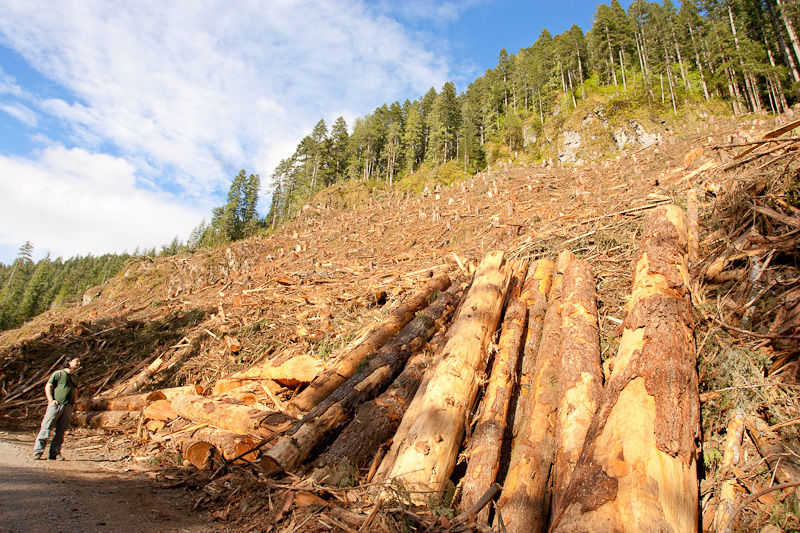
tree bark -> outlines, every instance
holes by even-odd
[[[338,360],[335,367],[327,370],[315,378],[306,389],[297,396],[289,406],[292,412],[308,412],[326,398],[340,385],[353,376],[360,362],[376,351],[391,337],[414,318],[416,312],[425,307],[431,295],[436,291],[446,290],[450,285],[450,279],[446,274],[441,273],[430,280],[410,297],[386,319],[373,327],[349,346],[342,357]]]
[[[312,476],[315,480],[331,485],[339,485],[343,477],[358,471],[368,465],[375,457],[380,447],[392,439],[398,428],[428,369],[432,366],[431,362],[439,343],[436,338],[440,336],[438,332],[426,347],[409,358],[405,368],[388,389],[375,399],[359,406],[352,420],[328,449],[315,461]],[[447,309],[448,316],[442,316],[443,326],[438,330],[443,333],[452,315],[452,309]],[[465,283],[451,289],[459,299],[465,288]]]
[[[439,348],[446,344],[449,337],[448,333],[453,329],[443,329],[435,335],[430,344],[435,354],[431,362],[427,367],[423,377],[412,400],[401,419],[399,425],[392,438],[392,443],[389,449],[381,460],[372,479],[372,483],[377,486],[384,483],[393,466],[401,445],[405,440],[413,423],[419,415],[428,386],[436,370],[443,359],[445,353]],[[462,293],[461,300],[454,314],[459,315],[465,301],[466,293]]]
[[[213,428],[206,426],[195,430],[191,432],[178,433],[172,436],[171,440],[176,447],[182,454],[188,450],[194,443],[203,442],[213,446],[217,449],[224,459],[230,460],[254,448],[256,443],[251,437],[224,430]],[[246,461],[254,461],[256,458],[256,452],[251,452],[243,457],[244,461],[240,460],[238,464],[246,464]]]
[[[431,380],[422,403],[420,414],[411,427],[408,435],[402,444],[388,478],[400,482],[412,491],[410,498],[416,502],[430,502],[430,497],[436,498],[435,492],[443,490],[456,462],[465,427],[467,413],[474,404],[480,382],[480,375],[485,368],[488,345],[498,323],[506,290],[507,269],[501,251],[493,251],[486,255],[479,266],[463,307],[452,328],[452,334],[444,349],[444,357]]]
[[[545,315],[548,305],[548,297],[553,281],[553,273],[555,266],[552,261],[544,259],[537,262],[532,276],[527,277],[525,289],[534,293],[534,300],[529,309],[527,329],[520,374],[513,425],[512,435],[515,440],[519,433],[519,429],[528,419],[530,413],[529,400],[532,393],[531,387],[537,356],[542,338]]]
[[[162,392],[158,391],[137,394],[118,397],[97,397],[79,401],[76,404],[76,410],[81,411],[102,411],[106,410],[129,411],[140,411],[153,401],[166,399],[166,395]]]
[[[287,429],[294,420],[292,417],[283,414],[251,408],[246,406],[228,403],[213,399],[194,395],[183,395],[175,398],[172,402],[172,407],[176,414],[182,417],[196,422],[209,421],[213,426],[240,434],[268,437],[273,434]]]
[[[553,470],[553,506],[557,509],[568,485],[574,468],[580,458],[584,440],[601,395],[603,379],[600,356],[595,283],[590,265],[584,260],[575,260],[564,271],[561,317],[562,321],[561,368],[559,375],[559,386],[561,397],[557,415],[556,436],[557,453]]]
[[[104,410],[106,411],[78,411],[73,413],[71,423],[76,426],[110,430],[116,430],[136,424],[140,415],[133,411],[124,410],[116,411]]]
[[[285,471],[291,471],[302,464],[318,444],[334,430],[350,420],[359,405],[374,398],[399,375],[411,355],[422,348],[433,333],[449,315],[457,302],[456,286],[442,295],[403,328],[397,336],[381,348],[369,361],[367,367],[354,375],[292,427],[262,458],[261,464],[266,473],[279,467]]]
[[[674,206],[664,206],[654,211],[645,225],[639,258],[636,263],[632,294],[618,353],[611,363],[611,374],[588,432],[581,456],[561,506],[555,510],[552,531],[556,533],[581,532],[693,532],[698,528],[698,492],[696,445],[699,434],[699,396],[686,258],[686,223],[682,211]]]
[[[213,395],[219,395],[253,383],[262,383],[270,380],[279,382],[289,386],[296,386],[302,383],[310,383],[324,371],[324,365],[322,361],[310,355],[302,354],[277,364],[271,361],[266,364],[250,368],[230,375],[217,381],[213,389]]]
[[[527,378],[528,400],[524,409],[516,411],[519,418],[519,432],[514,438],[509,470],[505,479],[503,492],[497,503],[498,514],[495,518],[496,527],[501,516],[507,533],[541,532],[545,529],[550,503],[550,474],[555,452],[555,436],[556,418],[559,401],[559,376],[561,365],[560,349],[562,344],[561,327],[561,294],[563,272],[573,259],[572,253],[568,252],[560,255],[555,268],[557,272],[552,281],[552,286],[540,336],[541,341],[535,348],[526,344],[526,352],[533,350],[539,353],[533,358],[534,363]],[[536,318],[532,315],[529,320],[529,325]]]
[[[472,508],[495,481],[500,466],[499,461],[503,443],[509,406],[514,385],[527,318],[528,304],[536,297],[532,292],[523,290],[528,268],[527,262],[515,262],[508,290],[509,294],[496,356],[480,410],[481,414],[473,432],[468,455],[467,469],[462,482],[461,512],[467,512]],[[488,523],[489,507],[484,507],[477,516],[479,523]]]

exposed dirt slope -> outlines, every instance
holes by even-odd
[[[724,222],[715,218],[725,191],[754,178],[754,170],[727,172],[717,169],[686,177],[708,161],[719,161],[711,146],[755,138],[776,126],[773,118],[713,119],[686,132],[676,127],[658,145],[622,152],[614,158],[572,167],[502,164],[453,186],[437,186],[414,197],[382,192],[344,211],[329,206],[331,194],[321,196],[273,235],[180,257],[136,260],[103,287],[100,296],[81,305],[49,311],[17,329],[0,334],[0,426],[30,429],[37,424],[43,408],[41,388],[51,370],[71,354],[83,356],[82,395],[87,398],[110,388],[159,355],[173,353],[189,339],[197,339],[180,364],[161,375],[151,388],[188,384],[213,385],[219,378],[267,359],[287,359],[302,353],[325,359],[373,321],[381,318],[434,271],[443,271],[458,279],[469,278],[469,266],[491,249],[503,249],[509,257],[552,257],[566,247],[592,264],[597,282],[603,357],[614,351],[632,275],[631,265],[643,216],[653,207],[669,201],[685,207],[687,184],[694,184],[700,193],[702,253],[710,258],[716,241],[704,239]],[[228,481],[198,497],[198,508],[213,511],[215,519],[237,521],[234,528],[269,528],[262,519],[253,518],[253,506],[273,511],[284,502],[289,510],[293,501],[246,499],[243,494],[258,494],[257,479]],[[710,321],[697,325],[700,357],[731,344],[752,348],[712,330]],[[713,407],[714,420],[704,420],[708,448],[720,450],[727,412],[738,399]],[[704,287],[697,303],[706,306],[707,317],[720,316],[713,304],[717,296]],[[350,513],[368,508],[358,495],[330,496],[333,500],[352,504]],[[701,378],[707,386],[721,370],[700,360]],[[235,338],[244,348],[233,354],[225,337]],[[286,400],[297,392],[289,387],[277,393]],[[176,462],[165,455],[159,457],[162,466]],[[136,445],[133,429],[124,434]],[[796,404],[786,400],[782,408],[791,409]],[[713,476],[713,456],[707,467]],[[714,492],[707,486],[701,498]]]

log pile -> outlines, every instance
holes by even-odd
[[[167,395],[166,391],[90,400],[85,409],[131,408],[154,446],[173,445],[196,469],[207,470],[258,460],[266,476],[309,475],[309,483],[334,485],[354,477],[373,483],[377,509],[391,499],[428,507],[452,497],[455,482],[462,512],[448,527],[518,531],[693,531],[698,523],[696,456],[699,408],[690,298],[686,222],[680,208],[668,206],[655,209],[645,227],[618,354],[601,367],[597,298],[591,265],[565,250],[556,261],[508,260],[500,250],[485,254],[469,285],[454,283],[445,275],[429,279],[389,321],[369,329],[321,371],[312,369],[320,362],[272,362],[226,377],[204,396],[191,391]],[[85,412],[108,414],[109,427],[120,428],[119,410]],[[310,385],[301,392],[279,385],[293,380]],[[456,466],[465,461],[465,472],[458,475]],[[160,425],[149,425],[147,418],[160,419]],[[99,415],[81,415],[84,423]],[[336,375],[335,388],[325,381]]]
[[[782,480],[794,450],[785,445],[797,433],[795,389],[779,380],[796,376],[798,318],[796,265],[798,201],[791,162],[797,153],[792,130],[767,136],[754,131],[772,129],[769,116],[753,116],[736,124],[714,117],[707,132],[682,132],[650,149],[575,168],[514,167],[491,171],[418,195],[389,195],[342,211],[315,202],[269,237],[179,257],[139,260],[120,285],[86,306],[53,313],[49,331],[44,318],[9,336],[17,343],[0,355],[0,416],[35,419],[44,381],[63,356],[85,355],[81,395],[99,400],[80,416],[97,418],[95,424],[138,437],[112,440],[139,448],[130,457],[167,467],[180,449],[188,467],[169,482],[200,489],[198,509],[215,509],[215,518],[250,516],[274,531],[481,530],[547,529],[558,507],[554,463],[575,469],[557,443],[570,444],[568,410],[577,405],[561,391],[576,379],[561,372],[565,342],[562,333],[562,277],[567,265],[551,266],[559,250],[571,249],[594,270],[604,373],[599,385],[609,387],[630,284],[629,266],[646,212],[676,199],[670,184],[688,182],[689,253],[703,404],[705,478],[699,492],[704,529],[719,530],[728,515],[733,519],[732,530],[759,530],[753,524],[782,521],[773,506],[791,508],[787,492],[762,495],[750,504],[744,498]],[[423,406],[429,384],[444,360],[450,322],[408,358],[404,370],[377,396],[357,407],[350,422],[334,428],[294,470],[267,480],[259,462],[314,404],[297,408],[312,388],[307,385],[330,370],[430,279],[429,270],[469,281],[485,250],[503,249],[511,276],[527,266],[513,264],[518,257],[532,259],[520,297],[529,290],[524,331],[516,352],[511,341],[519,324],[516,282],[509,286],[496,332],[491,332],[475,397],[463,422],[456,466],[441,494],[457,515],[406,506],[414,490],[387,477]],[[744,409],[774,425],[769,432],[755,424],[743,435],[741,459],[722,474],[722,445],[731,409],[743,398],[757,398]],[[244,414],[239,427],[253,434],[234,437],[254,449],[239,460],[218,442],[192,448],[194,436],[223,431],[212,418],[229,407]],[[187,347],[197,334],[200,349],[188,351],[179,373],[155,372],[126,397],[96,397]],[[192,422],[177,414],[164,387],[201,382],[190,398],[205,407]],[[497,464],[477,467],[483,453],[486,429],[494,434],[505,425]],[[737,361],[750,361],[756,371],[747,380],[728,370]],[[719,149],[720,163],[705,160],[708,144],[742,144]],[[784,448],[763,447],[764,460],[751,442],[760,436]],[[271,413],[276,423],[248,425],[254,413]],[[102,438],[95,431],[79,430],[67,440]],[[155,389],[168,397],[141,406],[144,399]],[[156,282],[158,276],[172,278],[167,296]],[[518,365],[509,376],[501,363],[517,356]],[[369,356],[350,367],[357,373],[371,363]],[[371,499],[376,492],[390,496],[381,507]],[[202,307],[203,315],[189,320],[187,314]],[[468,479],[481,481],[469,489]]]

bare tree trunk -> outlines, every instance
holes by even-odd
[[[692,305],[687,285],[689,277],[686,265],[686,222],[682,211],[674,206],[664,206],[654,211],[645,224],[640,253],[636,262],[632,294],[618,353],[610,362],[610,378],[604,390],[562,505],[554,511],[552,533],[593,532],[692,532],[698,529],[697,441],[699,437],[700,407],[693,330]]]
[[[790,49],[787,45],[782,32],[779,22],[772,4],[772,0],[767,0],[765,3],[768,10],[779,42],[779,46],[789,68],[794,82],[800,81],[800,72]]]
[[[777,4],[780,15],[783,21],[796,58],[799,63],[800,61],[800,42],[794,29],[791,19],[787,14],[784,8],[784,0],[775,0]]]
[[[367,367],[355,374],[293,426],[262,458],[261,463],[265,473],[279,467],[288,473],[301,465],[319,443],[338,427],[348,422],[359,405],[375,398],[399,375],[411,355],[420,350],[433,333],[451,313],[457,299],[456,286],[441,295],[436,301],[421,312],[399,332],[397,336],[381,348],[370,360]]]
[[[564,272],[561,317],[562,321],[561,368],[559,375],[560,400],[557,417],[556,438],[557,453],[553,470],[553,507],[558,508],[569,483],[573,470],[579,459],[587,432],[601,395],[603,378],[600,357],[599,335],[597,315],[595,281],[589,264],[581,259],[571,263]]]
[[[542,259],[537,262],[533,273],[526,281],[525,290],[534,293],[534,299],[530,307],[526,337],[523,353],[514,420],[513,435],[514,440],[519,433],[521,425],[528,419],[530,412],[529,402],[531,391],[531,382],[542,335],[544,318],[548,305],[548,295],[551,291],[555,266],[551,260]]]
[[[108,410],[104,411],[77,411],[72,414],[71,424],[77,426],[110,430],[119,430],[125,427],[135,425],[139,417],[139,413],[127,410]]]
[[[287,360],[275,360],[234,373],[218,380],[215,384],[213,390],[213,395],[217,396],[255,383],[265,383],[279,381],[289,386],[296,386],[302,383],[313,382],[324,370],[324,365],[321,360],[310,355],[303,354],[292,357]]]
[[[414,318],[416,312],[425,307],[429,298],[434,292],[447,289],[450,285],[450,279],[446,274],[441,273],[430,280],[410,297],[386,319],[372,328],[353,342],[337,362],[335,367],[325,371],[312,381],[310,385],[293,400],[290,405],[292,411],[300,413],[309,411],[330,395],[336,388],[352,376],[361,362],[371,354],[375,352],[393,335]]]
[[[428,386],[419,417],[415,421],[399,451],[388,478],[400,482],[410,490],[412,501],[429,503],[432,495],[444,489],[456,463],[468,413],[475,401],[479,385],[479,375],[485,367],[488,344],[497,326],[507,286],[507,266],[500,251],[493,251],[486,255],[479,266],[463,307],[452,328],[452,334],[444,349],[444,357]]]
[[[529,303],[536,296],[531,292],[522,291],[528,268],[527,262],[523,263],[517,262],[512,275],[509,287],[509,297],[495,359],[480,410],[481,414],[473,432],[468,454],[467,468],[462,484],[461,512],[467,512],[472,508],[495,481],[500,466],[499,462],[506,426],[508,411],[526,323]],[[489,508],[485,507],[478,514],[478,522],[488,523]]]
[[[224,430],[222,430],[205,426],[192,431],[180,432],[176,432],[170,439],[181,453],[185,453],[194,444],[198,442],[205,442],[215,447],[220,453],[224,459],[231,460],[246,452],[253,449],[257,443],[251,437]],[[256,459],[254,451],[242,457],[250,462]]]
[[[183,418],[196,422],[207,421],[218,428],[245,435],[254,435],[266,437],[289,428],[295,419],[281,413],[275,413],[246,406],[228,403],[200,396],[186,395],[174,398],[171,403],[173,411]]]
[[[101,411],[105,410],[130,411],[139,411],[154,401],[166,399],[166,396],[161,391],[153,391],[139,394],[108,398],[106,397],[99,397],[78,401],[75,406],[77,411]]]
[[[690,187],[687,192],[687,220],[688,228],[687,232],[688,246],[688,268],[693,269],[699,262],[699,213],[696,190],[690,183]]]
[[[775,103],[775,113],[781,113],[788,109],[788,104],[786,100],[780,80],[774,70],[776,66],[770,46],[770,44],[765,34],[764,38],[770,64],[773,68],[773,70],[768,77],[772,86]]]
[[[728,425],[723,459],[718,470],[721,476],[726,476],[729,471],[739,460],[739,448],[741,444],[745,422],[742,412],[736,411]],[[724,524],[728,523],[732,513],[736,506],[736,495],[735,486],[738,482],[734,479],[726,479],[722,483],[717,495],[718,504],[714,519],[714,530],[720,533],[731,533],[730,529],[723,531]]]
[[[698,69],[700,73],[704,94],[705,100],[707,101],[710,99],[702,65],[700,57],[696,44],[693,30],[690,24],[688,25],[692,42],[692,45],[695,56],[696,64]]]
[[[669,89],[670,89],[671,100],[674,112],[677,116],[676,102],[675,91],[675,85],[672,78],[673,74],[671,66],[670,56],[667,49],[666,44],[662,40],[662,44],[664,51],[667,64],[667,72]]]
[[[609,48],[609,58],[611,63],[611,67],[613,78],[613,82],[616,87],[618,85],[617,81],[616,70],[613,51],[608,29],[606,24],[605,29],[606,35]]]
[[[444,355],[439,348],[447,339],[446,330],[440,330],[431,341],[431,346],[435,354],[431,362],[427,367],[417,390],[413,398],[404,413],[392,438],[392,445],[383,458],[374,475],[372,481],[377,485],[384,483],[394,463],[400,448],[414,422],[419,415],[428,386]],[[463,304],[466,295],[462,294],[461,301],[456,311],[458,313]]]
[[[559,385],[561,334],[561,273],[554,277],[543,325],[538,352],[528,378],[528,400],[519,419],[519,434],[515,436],[511,456],[510,467],[505,479],[503,492],[497,503],[498,515],[495,519],[496,526],[501,516],[506,532],[511,533],[540,532],[544,530],[550,504],[549,484],[551,468],[556,449],[555,436],[556,416],[560,397]],[[571,254],[563,254],[559,259],[557,270],[562,273],[572,259]],[[532,315],[529,324],[536,318]],[[530,348],[526,342],[526,352]]]

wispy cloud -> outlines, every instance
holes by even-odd
[[[421,95],[431,86],[439,87],[449,78],[447,61],[389,14],[363,2],[346,0],[196,1],[89,1],[85,0],[32,2],[12,0],[0,3],[0,42],[17,53],[36,71],[62,90],[43,95],[0,71],[0,91],[19,94],[19,101],[6,101],[3,110],[32,127],[37,113],[61,124],[62,134],[46,133],[55,142],[84,150],[89,156],[84,163],[104,168],[103,153],[132,166],[122,175],[135,176],[133,191],[144,182],[180,197],[182,202],[199,207],[211,196],[220,197],[232,176],[242,168],[267,176],[280,158],[290,155],[297,143],[321,117],[330,123],[340,114],[359,117],[382,103]],[[22,158],[6,159],[2,163],[22,165],[20,170],[51,168],[32,155],[25,166]],[[84,197],[91,198],[92,190],[83,190]]]
[[[16,103],[10,104],[0,104],[0,109],[21,122],[30,127],[32,127],[36,125],[38,121],[38,114],[33,111],[29,108],[23,105]]]

